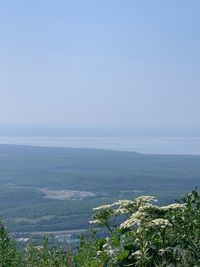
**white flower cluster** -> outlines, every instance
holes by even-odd
[[[92,224],[101,224],[101,220],[99,219],[93,219],[95,220],[90,220],[89,223]]]
[[[109,205],[104,205],[97,207],[93,208],[93,211],[105,210],[113,208],[112,207],[112,205],[108,204]]]
[[[95,213],[93,220],[90,221],[90,223],[95,224],[102,225],[111,218],[114,218],[119,215],[127,215],[128,219],[122,223],[121,222],[120,228],[126,229],[129,228],[137,228],[135,229],[141,228],[141,225],[145,223],[146,226],[153,227],[158,226],[161,228],[171,227],[172,225],[167,219],[161,218],[166,212],[171,211],[182,210],[186,209],[186,204],[181,204],[177,203],[165,206],[160,207],[151,203],[156,201],[155,197],[151,196],[140,196],[133,200],[119,200],[113,203],[114,204],[104,205],[100,206],[93,209]]]
[[[153,213],[160,211],[160,207],[156,205],[154,205],[150,203],[144,203],[144,204],[139,206],[138,209],[140,211],[144,211],[152,213],[155,212]]]
[[[156,218],[158,219],[155,219],[150,222],[150,226],[157,226],[163,229],[167,227],[171,227],[173,225],[168,221],[170,220],[160,218]]]
[[[128,219],[120,225],[120,228],[125,228],[123,229],[130,228],[131,228],[135,226],[139,227],[144,220],[148,217],[148,214],[144,212],[136,211],[138,212],[136,212]]]
[[[125,209],[127,208],[120,207],[114,211],[115,215],[124,215],[129,213],[129,210]]]
[[[138,208],[144,209],[144,210],[151,207],[151,208],[156,207],[149,203],[155,201],[155,197],[151,196],[141,196],[137,198],[136,197],[135,201],[131,200],[117,200],[119,201],[112,203],[114,204],[102,205],[98,207],[94,208],[93,209],[94,212],[108,211],[112,211],[114,215],[121,215],[128,214],[132,214],[138,210]]]
[[[104,205],[94,208],[93,209],[94,213],[93,218],[93,220],[89,221],[89,223],[94,224],[98,224],[100,226],[104,225],[106,221],[107,221],[112,217],[114,212],[113,213],[112,205]]]
[[[154,196],[141,196],[139,197],[138,197],[135,199],[136,203],[148,203],[156,200]]]
[[[166,211],[175,210],[182,209],[182,210],[186,209],[186,204],[185,204],[173,203],[175,204],[171,204],[166,206],[163,206],[159,209]]]
[[[127,199],[123,200],[118,200],[118,201],[113,203],[112,205],[115,206],[113,205],[118,206],[122,206],[126,207],[129,206],[134,205],[135,202],[131,200],[125,200]]]
[[[142,256],[142,254],[141,250],[137,250],[130,255],[134,257],[138,260],[140,260]]]
[[[113,247],[109,242],[108,240],[107,243],[104,244],[102,248],[103,248],[103,251],[107,253],[112,259],[113,256],[113,258],[118,255],[119,249],[118,247]]]
[[[115,202],[111,205],[119,207],[115,210],[115,215],[121,215],[133,213],[136,209],[135,206],[135,202],[131,200],[120,200],[116,202]]]

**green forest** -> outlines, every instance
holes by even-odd
[[[200,186],[200,156],[178,155],[149,155],[130,152],[122,152],[102,150],[84,149],[51,148],[26,146],[6,145],[0,145],[0,214],[9,231],[13,233],[41,231],[58,231],[74,229],[86,229],[90,226],[88,222],[91,216],[92,208],[101,205],[114,202],[118,199],[131,199],[140,195],[148,194],[156,196],[160,204],[168,204],[173,202],[179,194],[188,192],[197,186]],[[73,199],[72,198],[64,199],[45,198],[45,194],[41,190],[41,188],[47,188],[51,190],[77,190],[90,192],[95,195],[89,197]]]

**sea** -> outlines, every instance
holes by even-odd
[[[182,155],[200,155],[200,137],[43,137],[35,137],[25,136],[21,137],[5,136],[0,136],[0,144],[5,144],[26,145],[46,147],[53,147],[76,148],[81,148],[100,149],[120,151],[132,151],[144,154],[159,154]]]

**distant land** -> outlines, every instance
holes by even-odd
[[[190,191],[200,184],[200,156],[196,155],[163,155],[143,154],[132,152],[125,152],[105,150],[69,148],[40,147],[16,145],[0,145],[0,214],[11,232],[29,232],[56,231],[85,229],[89,227],[88,222],[91,216],[92,208],[100,204],[112,202],[121,198],[126,198],[130,199],[142,194],[155,195],[158,199],[159,203],[169,203],[174,201],[179,194],[183,194]]]
[[[141,153],[146,154],[177,154],[184,155],[182,154],[195,155],[200,155],[200,137],[139,137],[135,136],[131,137],[59,137],[39,136],[35,137],[27,136],[0,136],[0,144],[5,144],[28,145],[46,147],[85,148],[101,149],[121,151],[129,151]]]

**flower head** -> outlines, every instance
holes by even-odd
[[[163,228],[170,227],[173,225],[168,221],[170,220],[160,218],[156,218],[158,219],[155,219],[150,222],[150,226],[155,226],[165,229]]]
[[[138,227],[139,226],[140,226],[143,221],[148,217],[148,214],[144,212],[136,211],[138,212],[136,212],[128,219],[120,225],[120,228],[130,228],[134,226]]]
[[[185,210],[186,208],[186,204],[185,204],[173,203],[175,204],[171,204],[166,206],[162,206],[161,209],[162,210],[166,211],[175,210]]]
[[[112,207],[112,205],[108,204],[107,205],[103,205],[93,208],[93,211],[105,210],[113,208]]]

